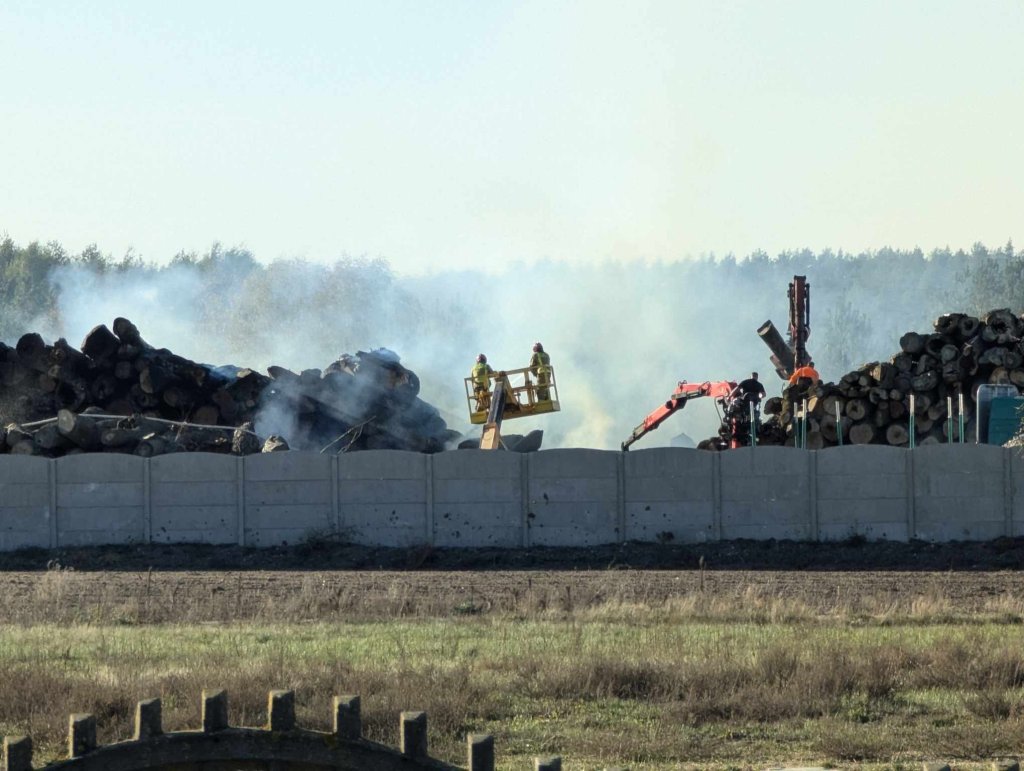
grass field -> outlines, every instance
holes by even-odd
[[[235,724],[262,724],[267,689],[296,688],[300,723],[327,729],[331,695],[342,692],[361,694],[368,736],[395,745],[399,710],[426,709],[434,754],[462,762],[464,734],[483,730],[495,734],[502,768],[527,768],[535,755],[562,754],[568,768],[762,768],[774,763],[918,769],[921,759],[955,760],[960,768],[981,768],[983,759],[1024,754],[1024,605],[1016,593],[996,594],[966,613],[936,590],[896,604],[884,597],[816,605],[752,585],[725,595],[689,592],[642,601],[604,594],[583,602],[529,598],[499,610],[477,599],[410,615],[407,603],[376,600],[330,608],[315,581],[305,581],[289,604],[277,602],[271,619],[239,619],[213,594],[210,611],[181,606],[189,624],[131,598],[90,611],[89,618],[68,618],[68,585],[83,578],[51,570],[36,587],[38,615],[23,614],[0,629],[0,732],[33,734],[42,759],[60,756],[69,711],[95,712],[103,742],[127,737],[135,701],[154,695],[163,697],[167,729],[198,726],[200,689],[227,687]],[[385,597],[400,598],[406,590],[399,581]]]

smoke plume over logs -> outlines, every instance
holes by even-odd
[[[105,324],[90,330],[78,350],[62,338],[50,345],[37,333],[24,334],[13,347],[0,341],[0,452],[51,457],[88,452],[131,453],[146,457],[180,451],[200,451],[240,454],[296,449],[338,452],[367,449],[398,449],[437,453],[460,434],[449,430],[436,409],[419,398],[419,379],[386,349],[343,356],[322,370],[310,369],[297,373],[271,366],[266,375],[250,369],[201,364],[149,344],[130,320],[118,317],[109,329]]]

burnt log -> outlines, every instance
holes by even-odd
[[[58,412],[56,424],[57,431],[71,443],[85,450],[93,450],[101,447],[97,422],[95,419],[81,416],[68,409],[63,409]]]
[[[852,444],[868,444],[872,443],[876,435],[876,430],[874,426],[868,423],[856,423],[849,428],[849,439]]]
[[[959,334],[959,327],[960,321],[964,318],[964,314],[960,313],[953,313],[940,316],[934,322],[933,327],[936,333],[945,336],[954,336]]]
[[[851,420],[858,421],[863,420],[868,414],[868,403],[861,399],[852,399],[846,402],[845,409],[846,414]]]
[[[289,448],[288,442],[280,436],[272,435],[266,439],[262,447],[261,452],[266,453],[283,451],[287,451]]]
[[[916,332],[907,332],[900,338],[899,343],[901,350],[905,353],[915,356],[919,355],[924,351],[925,339],[922,335]]]
[[[119,339],[104,325],[100,325],[93,328],[86,336],[80,348],[81,352],[96,362],[103,363],[114,358],[120,345]]]
[[[971,316],[964,316],[958,322],[959,334],[960,340],[968,341],[976,335],[980,326],[980,322],[978,318]]]
[[[934,390],[938,385],[940,381],[940,377],[938,372],[934,370],[928,370],[912,378],[911,383],[914,391],[919,393]]]
[[[50,423],[37,429],[33,434],[33,440],[37,448],[44,453],[48,453],[68,447],[70,443],[60,432],[56,423]]]
[[[119,317],[114,319],[113,325],[113,332],[121,342],[142,350],[153,348],[143,340],[136,325],[126,318]]]
[[[893,423],[888,426],[885,433],[886,440],[889,445],[896,446],[902,446],[908,444],[909,440],[908,428],[901,424]]]

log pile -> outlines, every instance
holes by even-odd
[[[781,398],[768,399],[762,408],[770,434],[785,437],[780,443],[794,446],[793,405],[799,412],[806,397],[808,410],[807,447],[811,449],[838,445],[841,433],[843,444],[883,444],[908,447],[910,432],[911,395],[913,399],[916,444],[925,445],[948,441],[950,430],[947,408],[951,400],[955,419],[952,424],[953,440],[959,439],[959,397],[963,395],[965,438],[974,435],[975,395],[979,384],[1010,384],[1024,388],[1024,319],[1007,309],[998,309],[979,318],[957,312],[937,318],[930,333],[908,332],[899,339],[900,350],[886,361],[872,362],[842,376],[834,383],[805,384],[787,387]]]
[[[271,366],[266,375],[244,367],[203,365],[147,343],[131,320],[118,317],[110,328],[102,324],[91,330],[77,350],[62,338],[49,345],[38,333],[24,334],[13,347],[0,342],[0,452],[51,457],[89,452],[115,452],[149,456],[182,451],[205,451],[240,455],[294,448],[333,452],[380,448],[438,452],[458,434],[449,430],[435,408],[418,398],[419,378],[400,364],[397,355],[383,350],[346,355],[323,370],[312,369],[297,373]]]

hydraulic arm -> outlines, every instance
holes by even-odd
[[[621,449],[626,452],[631,445],[658,427],[673,414],[683,408],[691,400],[708,396],[719,399],[726,399],[735,387],[735,383],[727,381],[692,383],[682,381],[677,384],[676,392],[663,404],[649,414],[633,431],[627,440],[621,444]]]

